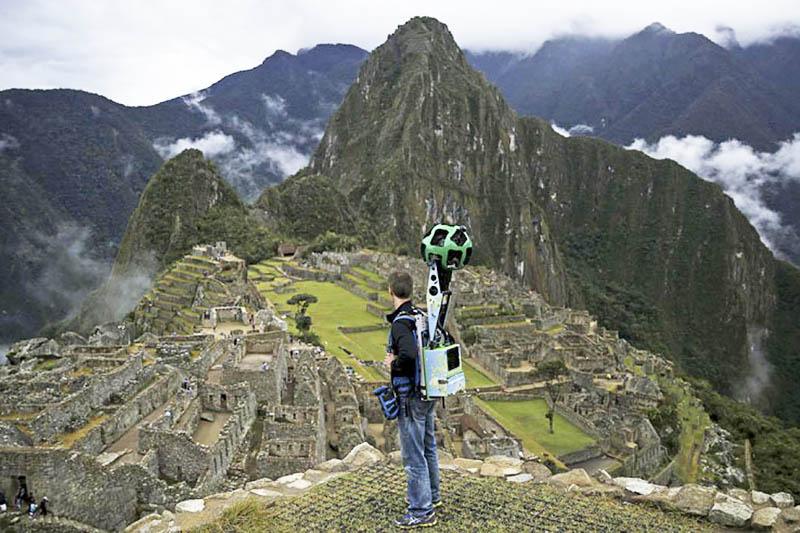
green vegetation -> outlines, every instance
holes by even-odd
[[[358,340],[358,334],[353,336],[343,334],[337,326],[358,327],[374,325],[380,323],[380,319],[366,312],[366,301],[331,282],[299,281],[293,284],[294,290],[313,295],[319,301],[307,311],[313,322],[315,332],[324,348],[345,363],[352,366],[368,381],[380,381],[384,379],[373,369],[360,364],[358,360],[382,360],[385,352],[386,335],[370,335]],[[270,290],[263,293],[279,311],[291,312],[291,307],[286,303],[287,295]],[[292,322],[293,331],[297,331],[296,325]]]
[[[789,264],[779,260],[776,265],[776,292],[777,296],[776,309],[772,326],[767,338],[769,360],[773,366],[772,377],[774,385],[767,388],[765,392],[775,414],[790,425],[800,426],[800,396],[795,389],[800,381],[800,270]]]
[[[324,233],[316,236],[308,245],[303,252],[303,257],[307,256],[311,253],[316,253],[326,251],[336,251],[338,252],[351,251],[359,246],[359,240],[354,237],[335,233],[331,231],[327,231]]]
[[[549,428],[551,435],[554,431],[554,424],[555,406],[560,401],[563,394],[563,385],[561,382],[562,378],[569,376],[569,372],[564,362],[560,359],[553,359],[540,362],[536,366],[533,376],[537,381],[543,381],[551,403],[551,407],[546,415],[549,421]]]
[[[471,364],[469,360],[462,360],[462,365],[465,375],[466,381],[466,385],[469,389],[495,386],[499,384],[480,370],[472,364]]]
[[[549,407],[544,400],[521,401],[485,401],[476,397],[475,402],[501,423],[506,428],[518,436],[527,450],[540,456],[548,455],[553,458],[582,449],[596,441],[560,415],[556,413],[552,420],[556,431],[550,433],[547,415],[550,411]]]
[[[753,460],[755,481],[757,489],[768,492],[788,491],[796,495],[800,493],[800,479],[797,474],[800,470],[800,428],[787,428],[779,418],[763,416],[752,407],[716,393],[707,382],[693,381],[694,393],[702,402],[711,419],[730,432],[737,443],[743,444],[745,439],[750,439],[753,449]]]
[[[51,370],[57,366],[60,361],[57,359],[48,359],[39,361],[35,367],[34,371],[46,371]]]
[[[685,483],[694,483],[698,481],[699,461],[703,450],[705,429],[711,425],[711,420],[701,404],[691,393],[687,393],[678,381],[664,379],[659,382],[665,397],[663,403],[648,413],[651,421],[661,434],[666,427],[671,427],[674,431],[663,441],[670,454],[674,454],[676,462],[676,475]]]

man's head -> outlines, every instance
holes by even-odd
[[[395,298],[399,300],[406,300],[411,298],[413,287],[413,280],[409,273],[405,271],[394,271],[389,275],[388,280],[390,294]]]

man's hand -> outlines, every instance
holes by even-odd
[[[387,368],[391,370],[391,366],[396,357],[395,355],[389,352],[387,352],[384,360],[384,364]]]

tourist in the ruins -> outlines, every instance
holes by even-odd
[[[46,517],[48,513],[47,507],[48,499],[45,495],[45,497],[43,497],[39,505],[39,510],[42,516]]]
[[[4,493],[1,489],[0,492],[0,512],[4,512],[3,513],[7,511],[7,503],[6,498]]]
[[[437,449],[434,431],[434,402],[423,400],[416,378],[416,366],[418,362],[418,351],[415,336],[415,321],[413,317],[416,311],[411,302],[413,281],[409,273],[404,271],[395,271],[388,276],[389,292],[395,310],[385,318],[392,324],[384,363],[391,371],[392,386],[396,394],[399,410],[397,420],[403,461],[408,478],[407,485],[408,512],[394,523],[398,526],[405,529],[432,526],[438,521],[433,508],[441,505]]]
[[[22,509],[22,505],[28,503],[28,490],[26,484],[22,483],[19,488],[17,494],[15,498],[15,505],[20,512]]]
[[[36,501],[34,496],[32,492],[30,492],[28,498],[28,509],[30,517],[30,518],[34,518],[34,515],[36,511],[37,507]]]

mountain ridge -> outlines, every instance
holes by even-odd
[[[667,353],[691,374],[704,377],[730,395],[745,380],[751,365],[750,332],[769,328],[775,316],[775,261],[752,227],[718,185],[703,180],[671,161],[659,161],[598,139],[561,137],[540,119],[516,116],[496,89],[470,68],[445,26],[434,19],[414,18],[400,28],[370,56],[332,119],[307,169],[264,194],[257,205],[269,209],[277,191],[287,191],[294,180],[323,175],[347,198],[353,219],[367,221],[362,238],[414,248],[419,234],[437,219],[468,224],[478,244],[475,258],[536,288],[553,304],[583,304],[626,337],[657,352]],[[283,194],[287,206],[298,200]],[[792,355],[772,353],[776,360]],[[329,211],[330,203],[317,207]]]

